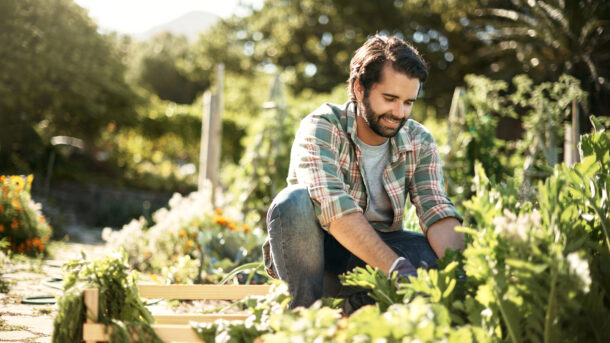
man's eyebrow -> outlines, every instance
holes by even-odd
[[[383,96],[388,97],[393,99],[398,98],[399,98],[399,96],[389,93],[382,93]],[[410,101],[412,102],[416,101],[416,98],[411,98],[413,99],[407,99],[405,100]]]

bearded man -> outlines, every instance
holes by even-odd
[[[350,63],[350,76],[348,82],[349,101],[342,105],[324,104],[301,121],[292,146],[288,184],[273,200],[267,216],[268,239],[264,247],[266,268],[269,275],[286,281],[292,298],[289,307],[308,306],[322,297],[346,297],[344,309],[348,313],[372,301],[361,288],[341,286],[338,275],[367,264],[388,274],[397,273],[402,277],[416,276],[418,267],[434,268],[447,249],[464,249],[464,235],[454,230],[463,220],[445,191],[441,162],[437,145],[429,131],[421,124],[409,118],[413,106],[428,75],[426,64],[416,49],[400,38],[376,35],[356,51]],[[423,234],[402,229],[405,206],[414,206]],[[405,203],[408,195],[411,203]]]

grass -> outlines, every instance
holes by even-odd
[[[5,322],[7,321],[1,318],[0,319],[0,331],[14,331],[23,330],[27,330],[29,329],[25,326],[21,325],[10,325]]]

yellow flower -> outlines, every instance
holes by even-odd
[[[243,231],[246,232],[251,232],[251,228],[247,225],[245,223],[242,227]]]
[[[25,182],[24,181],[20,176],[11,176],[10,178],[12,182],[16,184],[18,188],[19,187],[23,187]]]
[[[19,212],[21,212],[21,206],[17,197],[13,198],[12,204],[15,209]]]
[[[222,210],[220,209],[215,209],[214,211],[214,215],[215,214],[218,216],[222,215]]]
[[[180,230],[179,232],[179,236],[182,238],[186,237],[187,233],[183,230]]]
[[[4,175],[0,175],[0,182],[4,183],[6,180],[6,176]]]
[[[34,176],[33,178],[33,174],[29,174],[27,177],[28,188],[29,186],[30,188],[32,183]]]
[[[218,216],[215,218],[215,222],[221,225],[226,225],[228,223],[228,219],[224,217],[220,216]]]
[[[237,228],[232,224],[228,224],[227,227],[230,230],[236,232],[237,230]]]

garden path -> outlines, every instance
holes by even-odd
[[[102,243],[92,244],[61,242],[54,242],[50,249],[52,259],[37,260],[14,257],[4,271],[2,277],[10,283],[9,293],[0,293],[0,342],[50,343],[53,327],[53,320],[57,310],[56,305],[40,304],[26,304],[22,302],[26,297],[53,296],[60,294],[60,290],[49,286],[61,286],[61,282],[53,282],[51,279],[62,276],[61,267],[65,261],[79,256],[81,251],[85,251],[89,259],[104,256],[106,248]]]

